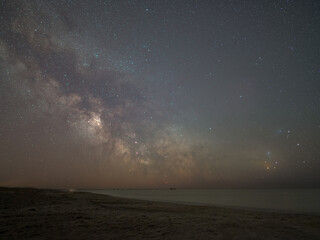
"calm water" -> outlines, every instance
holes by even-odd
[[[210,205],[257,209],[304,213],[320,214],[320,189],[313,189],[277,190],[270,189],[266,190],[218,190],[186,190],[181,190],[85,190],[94,193],[105,194],[118,197],[158,201],[193,204]]]

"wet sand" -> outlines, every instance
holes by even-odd
[[[68,192],[52,190],[27,189],[19,188],[0,188],[0,239],[92,239],[235,239],[304,239],[313,240],[320,239],[320,216],[312,215],[273,213],[232,209],[208,206],[197,206],[118,198],[97,194],[78,192]]]

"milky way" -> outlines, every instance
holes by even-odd
[[[199,1],[1,1],[0,32],[0,185],[17,186],[94,188],[142,187],[320,187],[320,63],[320,3],[316,1]]]

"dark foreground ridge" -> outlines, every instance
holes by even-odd
[[[236,239],[301,239],[316,240],[320,239],[320,216],[312,216],[297,214],[288,214],[257,212],[245,210],[240,210],[203,206],[195,206],[124,199],[90,193],[18,188],[0,188],[0,239],[82,239]]]

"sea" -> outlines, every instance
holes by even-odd
[[[267,211],[297,213],[303,213],[320,215],[320,189],[236,189],[156,189],[133,189],[131,190],[80,190],[87,192],[110,195],[116,197],[154,201],[178,203],[196,205],[202,205],[226,207]]]

